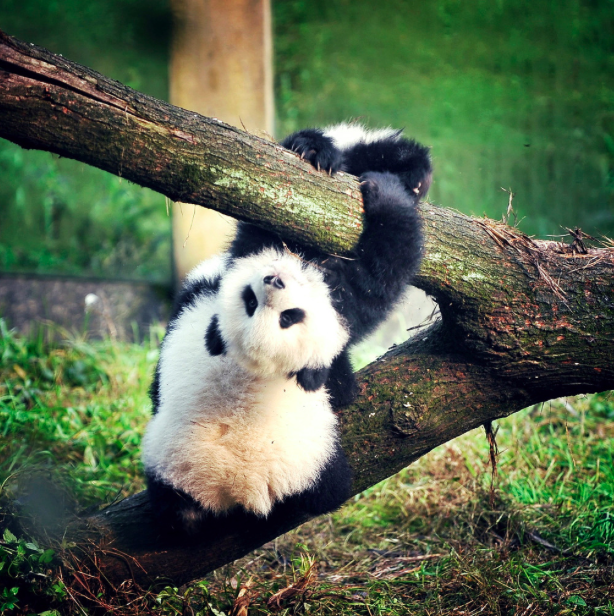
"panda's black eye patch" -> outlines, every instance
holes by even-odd
[[[292,309],[288,309],[284,311],[280,314],[280,327],[284,329],[288,328],[295,324],[299,323],[303,321],[305,317],[305,311],[299,308],[294,308]]]
[[[246,312],[249,317],[252,317],[258,305],[258,301],[256,296],[251,286],[247,285],[244,289],[242,293],[242,298],[245,306]]]

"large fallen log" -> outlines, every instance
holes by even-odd
[[[561,396],[602,391],[614,387],[614,247],[587,248],[579,231],[571,244],[537,241],[504,224],[470,217],[425,203],[422,208],[427,238],[426,254],[416,285],[435,298],[442,317],[358,373],[361,394],[357,402],[340,413],[344,447],[355,472],[354,491],[358,492],[401,469],[435,447],[467,431],[536,403]],[[21,42],[2,34],[0,38],[0,136],[26,147],[47,150],[103,168],[176,199],[201,204],[336,254],[350,251],[360,232],[360,191],[355,177],[326,177],[275,144],[151,98],[39,48]],[[164,540],[152,520],[146,497],[142,492],[88,518],[72,521],[64,535],[72,542],[71,558],[99,569],[111,584],[131,577],[140,584],[161,576],[182,584],[240,556],[308,519],[302,512],[281,510],[265,521],[247,521],[237,514],[209,527],[201,538]]]

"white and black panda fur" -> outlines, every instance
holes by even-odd
[[[315,167],[332,173],[341,170],[361,176],[366,225],[351,259],[323,254],[242,222],[228,253],[202,263],[188,277],[169,322],[151,392],[155,412],[143,441],[143,459],[154,512],[172,526],[197,527],[211,517],[239,510],[249,515],[266,516],[279,507],[297,507],[311,514],[328,513],[350,496],[351,472],[339,442],[333,409],[353,401],[357,388],[346,349],[384,321],[419,267],[423,244],[417,201],[429,188],[432,170],[427,149],[390,128],[371,132],[356,124],[343,124],[323,129],[305,129],[286,138],[281,144],[308,159]]]
[[[317,481],[328,461],[335,457],[338,444],[336,421],[324,386],[312,391],[299,386],[301,372],[328,368],[347,343],[349,335],[344,319],[332,308],[328,289],[319,270],[289,253],[270,248],[227,264],[224,258],[206,262],[190,275],[188,284],[220,285],[218,292],[205,294],[181,311],[165,339],[159,367],[159,396],[157,412],[149,425],[144,440],[144,464],[148,474],[191,496],[204,509],[218,515],[239,505],[252,514],[267,516],[276,502],[309,490]],[[198,510],[188,507],[182,515],[199,518]]]

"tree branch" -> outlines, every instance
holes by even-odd
[[[580,255],[574,245],[535,241],[514,229],[487,219],[474,219],[426,203],[422,208],[427,238],[426,254],[416,285],[437,299],[442,319],[358,373],[361,394],[357,402],[340,413],[343,442],[355,473],[356,493],[392,474],[439,445],[479,425],[554,397],[614,388],[614,248],[588,249]],[[327,178],[277,145],[143,95],[47,52],[0,34],[0,135],[26,147],[45,149],[95,165],[180,200],[198,203],[278,231],[282,235],[335,253],[349,250],[360,234],[360,192],[356,180],[350,176]],[[211,525],[198,541],[162,542],[155,527],[143,492],[86,519],[72,522],[66,536],[77,543],[82,563],[93,562],[112,583],[131,576],[141,584],[162,575],[178,584],[197,578],[307,520],[304,513],[280,510],[267,520],[247,522],[238,514]]]
[[[352,176],[342,174],[326,180],[306,162],[277,144],[246,133],[214,119],[207,118],[145,95],[91,70],[35,46],[24,43],[0,32],[0,136],[26,148],[41,149],[81,161],[162,193],[173,200],[202,205],[242,220],[247,220],[305,244],[318,246],[331,253],[347,253],[357,241],[361,228],[362,199],[358,184]]]

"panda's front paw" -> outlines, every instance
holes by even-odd
[[[332,139],[324,135],[323,131],[316,129],[306,129],[286,137],[281,143],[282,146],[297,153],[303,158],[307,160],[318,170],[325,170],[331,175],[340,170],[342,163],[342,153],[334,144]]]
[[[406,206],[411,207],[417,200],[417,196],[413,194],[408,194],[398,176],[387,172],[367,172],[360,177],[360,186],[363,198],[364,211],[367,216],[375,214],[384,209],[394,208],[400,206]]]

